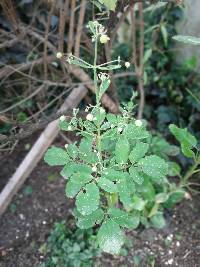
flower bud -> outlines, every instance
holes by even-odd
[[[92,167],[92,171],[95,172],[97,171],[97,167],[95,165]]]
[[[87,113],[86,119],[90,121],[93,121],[94,119],[93,115],[90,113],[88,115]]]
[[[61,123],[62,122],[65,121],[65,116],[63,114],[60,118]]]
[[[142,121],[141,120],[137,120],[136,119],[135,124],[137,127],[141,127],[142,125]]]
[[[107,43],[110,39],[106,34],[102,34],[100,37],[100,43],[104,44]]]
[[[68,144],[66,144],[64,146],[66,150],[68,148]]]
[[[129,63],[131,62],[125,62],[125,67],[128,68],[129,68],[131,64]]]
[[[63,55],[61,52],[58,52],[56,55],[57,58],[60,59],[64,56]]]

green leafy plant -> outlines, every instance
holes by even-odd
[[[101,106],[100,101],[110,84],[110,79],[107,73],[103,72],[120,68],[122,64],[120,57],[116,60],[99,65],[97,65],[98,45],[99,41],[103,43],[107,42],[109,39],[103,26],[96,21],[88,23],[91,31],[95,49],[94,62],[91,64],[72,55],[68,56],[68,63],[78,65],[84,68],[93,70],[94,80],[94,85],[96,93],[96,105],[86,108],[87,115],[85,120],[77,117],[78,110],[74,110],[74,116],[69,122],[65,116],[60,117],[60,128],[65,131],[76,131],[77,135],[81,137],[81,142],[68,145],[63,148],[52,147],[46,152],[44,160],[51,166],[59,165],[64,166],[60,174],[67,180],[66,189],[66,196],[70,198],[75,198],[75,203],[76,207],[74,213],[77,222],[77,226],[82,229],[86,229],[98,226],[97,240],[98,244],[102,250],[108,253],[115,254],[119,253],[120,249],[124,242],[124,233],[122,229],[126,228],[131,229],[136,229],[140,223],[146,225],[152,225],[158,228],[164,227],[165,223],[163,215],[163,204],[167,201],[171,189],[175,191],[175,186],[172,188],[167,178],[168,170],[168,165],[165,160],[157,155],[151,154],[149,148],[151,140],[151,134],[147,131],[145,121],[133,119],[132,111],[134,107],[133,103],[134,95],[128,104],[120,109],[120,114],[116,115],[108,113]],[[59,54],[58,57],[63,56]]]
[[[42,252],[47,256],[46,261],[39,267],[61,267],[65,266],[70,267],[89,267],[93,266],[94,258],[99,257],[100,253],[99,249],[95,246],[95,237],[92,230],[81,230],[79,229],[75,231],[68,229],[65,222],[56,223],[54,228],[49,237],[46,244],[41,248]]]
[[[196,173],[200,171],[198,168],[200,164],[200,152],[197,143],[197,139],[185,128],[180,128],[175,125],[171,124],[169,128],[171,132],[175,137],[180,144],[181,148],[181,151],[184,156],[191,159],[192,163],[190,167],[187,172],[183,175],[181,175],[180,170],[181,172],[181,168],[176,164],[175,169],[175,173],[180,177],[182,186],[186,186],[190,177]]]

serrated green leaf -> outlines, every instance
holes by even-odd
[[[83,191],[79,192],[76,198],[76,206],[78,211],[84,216],[91,214],[94,211],[98,208],[99,204],[100,195],[99,194],[99,190],[95,183],[89,183],[91,184],[87,184],[84,188]]]
[[[131,193],[129,190],[130,189],[128,185],[127,181],[125,178],[122,180],[118,181],[117,186],[119,194],[120,201],[123,203],[124,207],[126,210],[130,210],[132,208],[132,204]]]
[[[64,131],[68,131],[69,122],[66,120],[63,121],[59,120],[59,128]]]
[[[70,160],[69,156],[67,152],[61,148],[55,147],[50,147],[45,154],[44,158],[45,162],[49,164],[50,166],[63,165],[67,164]]]
[[[132,206],[135,210],[142,211],[144,209],[145,205],[146,204],[144,200],[136,195],[134,195],[132,199]]]
[[[89,182],[93,179],[93,176],[87,173],[81,172],[83,173],[74,173],[70,179],[66,186],[66,193],[67,197],[72,198],[76,195],[85,184]]]
[[[127,161],[129,156],[130,146],[130,145],[127,138],[124,136],[123,136],[119,138],[116,144],[115,151],[115,155],[116,161],[120,164],[125,164]]]
[[[111,181],[119,181],[124,180],[124,173],[121,171],[117,171],[113,169],[109,168],[107,169],[106,169],[102,172],[102,176],[106,177],[105,178],[110,180]]]
[[[197,143],[197,141],[195,137],[191,134],[190,134],[186,128],[182,129],[173,124],[172,123],[169,127],[170,130],[175,137],[180,143],[181,145],[181,149],[184,155],[188,157],[193,157],[194,155],[193,151],[190,149],[196,147]]]
[[[69,155],[72,159],[75,159],[78,155],[78,151],[79,153],[78,146],[77,148],[76,144],[72,143],[73,144],[69,144],[67,148],[67,151]]]
[[[144,183],[143,181],[142,185],[137,186],[137,192],[139,192],[144,199],[152,202],[153,200],[154,202],[155,196],[155,190],[152,184],[149,179],[150,178],[145,175],[144,178]]]
[[[143,174],[138,172],[138,170],[133,166],[129,168],[129,171],[130,175],[134,182],[140,185],[144,182]]]
[[[69,163],[69,164],[64,167],[60,174],[66,179],[70,177],[70,176],[75,173],[82,174],[80,173],[88,174],[88,175],[92,173],[92,168],[89,166],[84,164],[80,164],[72,162]]]
[[[104,190],[105,191],[109,193],[116,193],[117,191],[117,185],[115,184],[111,181],[103,177],[100,177],[98,180],[98,186]]]
[[[142,127],[139,127],[134,124],[128,124],[124,131],[124,133],[128,139],[139,139],[137,140],[145,139],[149,137],[149,133]]]
[[[149,144],[141,142],[137,142],[135,147],[132,150],[129,156],[129,160],[133,163],[134,163],[140,159],[144,157],[147,152],[149,148]]]
[[[105,252],[112,254],[117,254],[119,253],[121,248],[124,243],[124,237],[123,233],[120,228],[119,225],[112,220],[111,219],[106,221],[105,221],[100,228],[97,235],[97,240],[100,248]]]
[[[138,163],[138,167],[142,170],[141,171],[150,176],[154,181],[158,181],[162,179],[167,175],[168,171],[168,165],[164,160],[159,157],[155,155],[150,155],[152,156],[147,156],[139,161]]]
[[[161,212],[157,212],[157,214],[153,215],[150,219],[150,220],[152,224],[155,228],[160,229],[164,228],[166,224],[165,220],[163,216],[163,213]]]
[[[77,226],[81,229],[87,229],[92,227],[96,224],[97,224],[101,223],[102,219],[103,221],[104,213],[102,209],[98,209],[96,210],[92,213],[86,216],[82,216],[78,217],[78,219]]]
[[[136,229],[138,227],[140,220],[140,218],[139,213],[128,213],[124,211],[117,208],[111,208],[108,210],[108,214],[112,220],[113,220],[119,225],[122,227],[125,227],[131,229]]]

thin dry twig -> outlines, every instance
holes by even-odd
[[[80,45],[82,30],[84,21],[86,6],[86,0],[82,0],[81,3],[79,17],[77,29],[76,33],[76,37],[74,53],[76,57],[79,57],[80,53]]]

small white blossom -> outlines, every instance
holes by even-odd
[[[68,148],[68,144],[65,144],[64,148],[65,147],[66,150]]]
[[[173,257],[172,259],[169,259],[168,262],[169,265],[172,265],[173,261]]]
[[[100,108],[100,112],[101,114],[105,113],[105,110],[102,108]]]
[[[129,63],[131,62],[125,62],[125,67],[128,68],[129,68],[131,64]]]
[[[122,129],[124,128],[120,127],[116,130],[120,133],[124,130]]]
[[[94,119],[93,115],[90,113],[88,115],[87,113],[86,119],[90,121],[93,121]]]
[[[63,114],[60,118],[61,123],[62,122],[65,121],[65,116]]]
[[[67,131],[71,131],[72,129],[73,128],[69,125],[67,129],[69,130]]]
[[[136,119],[135,124],[137,127],[141,127],[142,125],[142,121],[141,120],[137,120]]]
[[[56,55],[57,58],[60,59],[64,56],[63,55],[61,52],[58,52]]]
[[[97,171],[97,167],[95,166],[93,166],[92,169],[93,172],[96,172]]]
[[[103,44],[107,43],[110,39],[106,34],[102,34],[100,37],[100,42]]]
[[[180,246],[180,242],[178,240],[176,243],[177,248],[178,247]]]

